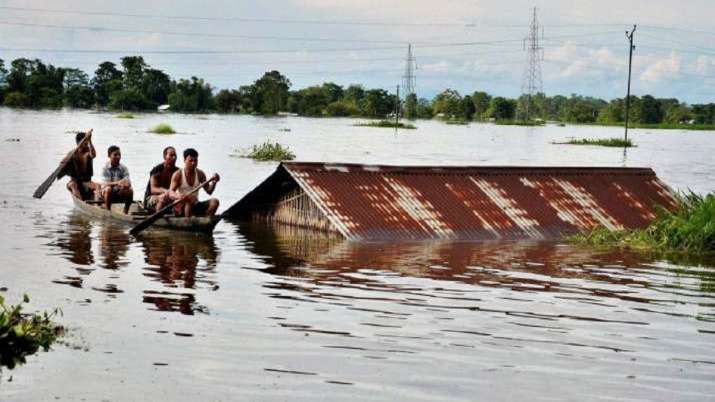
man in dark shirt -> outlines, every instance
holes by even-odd
[[[147,209],[152,212],[160,210],[165,206],[169,204],[173,201],[170,197],[169,189],[173,173],[178,169],[175,164],[177,156],[176,151],[174,147],[169,146],[164,149],[163,154],[164,161],[153,168],[150,172],[150,177],[145,191],[144,204]]]
[[[90,130],[86,133],[80,132],[75,135],[77,145],[87,136],[89,137],[82,146],[74,154],[68,166],[66,173],[70,176],[70,180],[67,185],[68,190],[77,198],[82,200],[92,198],[94,198],[98,185],[91,180],[93,175],[93,160],[96,156],[96,152],[91,140],[92,130]]]

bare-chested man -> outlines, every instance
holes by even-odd
[[[198,160],[198,153],[195,149],[189,148],[183,152],[184,160],[184,168],[178,170],[172,175],[170,190],[172,199],[177,200],[181,199],[185,196],[195,187],[199,184],[207,180],[205,173],[201,170],[197,168]],[[211,198],[207,201],[199,202],[197,194],[192,194],[183,202],[177,204],[175,211],[177,215],[182,215],[186,217],[197,216],[214,216],[219,206],[219,201],[215,198]],[[217,173],[212,176],[213,181],[204,185],[203,188],[209,195],[213,193],[217,183],[221,179]]]
[[[133,192],[128,169],[124,165],[120,163],[121,157],[119,146],[113,145],[108,148],[108,155],[109,159],[103,169],[102,175],[103,181],[101,189],[101,193],[105,208],[109,210],[112,202],[119,201],[124,201],[125,205],[124,212],[127,214],[133,200]]]
[[[171,179],[173,175],[178,169],[176,166],[177,155],[174,147],[169,146],[164,149],[163,154],[164,161],[153,168],[150,172],[150,176],[145,193],[144,204],[147,209],[152,212],[156,212],[172,202],[169,189],[171,185]]]
[[[82,132],[77,133],[75,138],[77,145],[84,140],[85,136],[89,137],[79,149],[74,154],[69,164],[66,173],[70,176],[70,180],[67,184],[67,189],[77,198],[81,200],[94,198],[98,187],[97,183],[92,182],[93,170],[93,160],[96,156],[96,152],[91,140],[92,130],[90,130],[86,133]]]

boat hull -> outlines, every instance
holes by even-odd
[[[74,207],[83,213],[92,217],[120,222],[133,226],[137,224],[150,216],[150,215],[143,207],[140,202],[134,201],[131,206],[128,214],[123,213],[124,204],[112,204],[111,210],[107,210],[103,208],[102,204],[92,201],[86,202],[73,197]],[[151,227],[166,229],[203,233],[211,233],[222,216],[200,217],[189,217],[191,218],[169,216],[160,218]]]

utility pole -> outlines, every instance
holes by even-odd
[[[628,129],[629,117],[630,97],[631,75],[632,58],[633,50],[636,48],[633,44],[633,36],[637,26],[634,23],[633,28],[630,32],[626,31],[625,33],[627,38],[629,42],[629,56],[628,73],[627,94],[626,98],[625,121],[625,131],[624,138],[626,142],[628,139]]]
[[[522,116],[523,120],[530,120],[533,108],[532,101],[532,97],[537,94],[543,92],[543,87],[541,69],[541,63],[543,60],[543,49],[539,42],[539,34],[543,40],[543,28],[539,23],[537,16],[537,10],[534,6],[530,26],[529,35],[524,39],[523,46],[527,53],[527,63],[524,71],[522,83],[522,94],[527,96],[527,101]]]
[[[400,104],[400,86],[398,83],[396,90],[396,94],[395,115],[395,128],[397,129],[399,125]]]
[[[409,95],[415,94],[416,80],[415,74],[416,66],[416,62],[411,50],[411,44],[409,44],[408,49],[405,68],[405,72],[403,76],[403,87],[406,99]]]

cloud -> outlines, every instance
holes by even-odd
[[[681,70],[682,61],[681,57],[673,52],[671,52],[670,56],[665,59],[658,60],[649,65],[645,69],[640,75],[639,79],[646,82],[657,83],[678,77]]]

